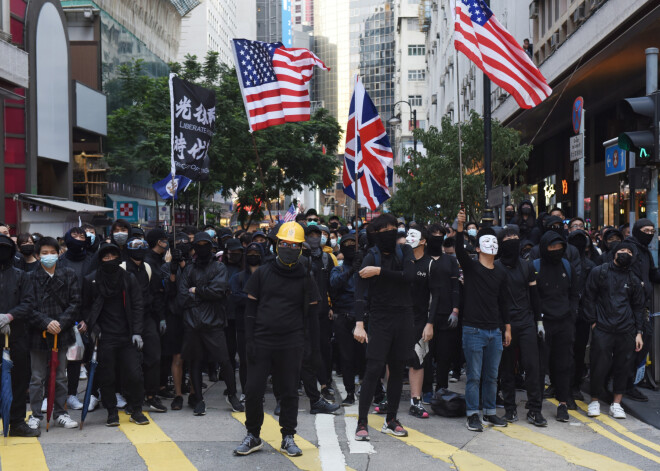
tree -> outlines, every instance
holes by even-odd
[[[460,184],[458,138],[458,125],[451,122],[447,115],[441,120],[441,129],[432,127],[427,131],[419,129],[414,132],[426,150],[426,157],[412,151],[410,161],[394,168],[401,180],[390,202],[390,207],[393,212],[422,220],[452,220],[460,208]],[[484,177],[484,155],[483,120],[474,110],[467,121],[461,124],[464,200],[469,217],[474,220],[479,220],[483,206],[485,182]],[[503,127],[498,121],[492,120],[492,160],[493,186],[504,184],[518,185],[518,193],[524,192],[524,177],[532,146],[520,144],[520,133],[514,129]]]
[[[268,200],[310,187],[326,188],[332,185],[339,164],[336,154],[341,132],[338,122],[325,109],[319,109],[308,122],[286,124],[255,132],[254,137],[261,161],[261,173],[258,167],[243,101],[235,71],[218,61],[218,53],[209,51],[203,64],[199,63],[196,57],[188,55],[182,64],[170,64],[170,69],[184,79],[202,86],[214,89],[216,96],[216,122],[209,152],[210,160],[209,180],[201,183],[202,196],[208,197],[219,191],[225,196],[238,193],[239,221],[244,225],[263,217]],[[141,60],[121,67],[118,82],[111,87],[118,96],[115,101],[123,105],[111,112],[108,119],[109,131],[107,159],[113,174],[123,176],[148,171],[152,182],[160,180],[170,173],[170,107],[168,77],[152,78],[144,75]],[[255,210],[248,214],[246,205]]]

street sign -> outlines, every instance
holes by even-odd
[[[574,181],[578,182],[580,178],[579,165],[579,161],[577,161],[573,163],[573,177]]]
[[[502,205],[505,197],[510,196],[511,190],[510,184],[505,186],[500,185],[490,190],[488,196],[488,203],[491,208],[498,207]]]
[[[605,151],[605,175],[608,176],[626,172],[626,151],[622,149],[617,145],[613,145],[606,148]]]
[[[570,161],[572,162],[577,160],[583,157],[584,153],[583,154],[584,148],[584,134],[579,134],[570,138]]]
[[[583,98],[580,96],[575,99],[572,109],[572,119],[573,129],[575,134],[579,134],[580,130],[582,117],[582,113],[584,102]]]

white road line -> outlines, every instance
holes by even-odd
[[[350,454],[372,454],[376,453],[374,448],[368,441],[355,441],[355,431],[357,427],[357,417],[359,410],[357,402],[355,405],[348,407],[344,407],[345,421],[345,428]],[[338,397],[344,398],[347,394],[342,381],[339,378],[335,377],[336,392],[340,393]]]
[[[335,428],[334,419],[334,415],[317,414],[315,421],[316,430],[319,446],[319,456],[323,471],[334,471],[346,469],[346,461],[340,446]]]

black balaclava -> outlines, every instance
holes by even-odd
[[[82,241],[75,238],[71,235],[71,229],[65,234],[64,239],[66,244],[67,250],[65,254],[65,257],[71,260],[76,261],[84,260],[87,254],[88,243],[86,239]]]
[[[381,252],[382,253],[394,253],[396,247],[396,243],[399,235],[396,229],[395,229],[375,233],[375,239],[376,245]]]
[[[635,222],[632,232],[633,236],[644,246],[648,246],[652,240],[655,234],[646,234],[641,231],[642,226],[643,227],[651,226],[655,227],[653,223],[647,218],[642,218]]]
[[[570,232],[568,239],[568,243],[576,247],[581,257],[584,257],[586,254],[586,250],[588,243],[587,239],[588,235],[583,230],[577,230],[571,233]]]
[[[13,258],[16,251],[16,247],[12,239],[4,234],[0,234],[0,267],[4,269],[13,266]]]
[[[510,239],[499,242],[498,253],[499,258],[503,264],[510,267],[514,267],[518,262],[520,255],[520,249],[521,243],[520,239]]]
[[[564,238],[555,232],[550,230],[543,235],[540,242],[541,257],[546,261],[552,263],[560,263],[566,251],[566,242]],[[562,249],[553,251],[547,250],[549,246],[556,243],[562,243]]]
[[[120,269],[121,260],[119,247],[113,244],[102,244],[98,250],[97,255],[99,262],[99,268],[96,273],[96,283],[102,297],[107,298],[113,298],[117,296],[121,293],[123,286],[123,276],[124,270]],[[102,261],[103,257],[109,252],[113,252],[118,256],[114,259],[109,261]]]
[[[428,254],[432,256],[441,256],[443,253],[443,249],[444,235],[437,236],[429,236],[426,240],[426,245]]]

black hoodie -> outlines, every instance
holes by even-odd
[[[13,241],[7,235],[0,235],[0,246],[6,246],[10,247],[10,256],[7,262],[0,266],[0,305],[0,313],[7,313],[12,315],[14,319],[11,323],[11,339],[18,338],[26,335],[27,331],[27,322],[36,304],[35,303],[34,291],[31,286],[31,282],[27,273],[13,266],[13,260],[16,253],[16,247]]]
[[[533,241],[534,244],[538,244],[541,236],[541,232],[537,225],[536,216],[532,202],[528,200],[524,200],[519,204],[517,213],[511,221],[510,224],[516,224],[519,228],[521,240],[527,239]],[[522,209],[524,205],[531,207],[532,211],[527,220],[523,219]]]
[[[643,244],[639,239],[640,237],[641,227],[647,226],[653,224],[647,219],[640,219],[634,224],[631,236],[625,240],[633,242],[637,250],[631,268],[632,272],[643,281],[646,297],[646,306],[650,309],[653,296],[653,287],[652,283],[660,283],[660,273],[657,268],[649,250],[648,245]]]
[[[556,262],[550,259],[548,247],[558,242],[567,247],[566,240],[560,235],[553,231],[548,231],[541,237],[540,248],[541,256],[539,269],[536,274],[543,316],[543,320],[558,321],[571,317],[576,319],[579,296],[579,287],[578,276],[574,268],[570,266],[571,274],[566,272],[565,265],[561,260]]]

